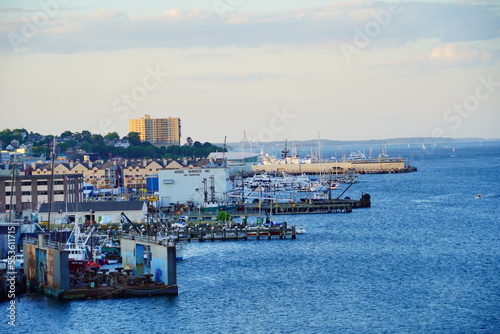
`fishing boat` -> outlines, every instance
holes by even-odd
[[[86,236],[81,231],[79,224],[75,221],[74,223],[73,229],[69,237],[64,246],[64,250],[68,252],[69,263],[69,267],[70,273],[75,273],[79,271],[83,272],[94,267],[99,267],[101,266],[94,258],[89,242],[92,233],[88,233]]]

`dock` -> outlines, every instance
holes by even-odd
[[[262,225],[238,227],[230,227],[217,225],[213,226],[203,226],[199,225],[191,227],[187,226],[184,228],[178,228],[173,231],[171,236],[179,241],[197,241],[201,242],[206,241],[246,240],[259,240],[264,238],[269,239],[275,238],[282,239],[290,238],[296,240],[297,232],[295,225],[288,227],[287,223],[285,222],[279,225]]]
[[[245,204],[243,212],[249,214],[255,214],[261,212],[269,214],[277,215],[300,214],[329,213],[347,213],[352,212],[353,207],[354,208],[362,207],[360,201],[354,200],[327,200],[323,201],[292,202],[274,203],[270,205],[262,204],[264,205],[256,204]],[[239,213],[237,210],[235,214]]]
[[[371,196],[365,193],[360,200],[348,199],[317,200],[294,202],[256,203],[247,203],[239,205],[236,210],[228,210],[227,212],[233,217],[245,217],[262,214],[271,215],[319,214],[338,213],[350,213],[353,209],[364,208],[369,208],[371,205]],[[209,220],[216,220],[218,215],[218,211],[196,211],[183,211],[182,214],[188,216],[190,220],[196,221]]]
[[[27,290],[33,292],[39,292],[61,300],[98,299],[172,295],[178,295],[176,267],[176,248],[174,242],[150,240],[143,238],[121,238],[122,266],[111,272],[106,269],[100,269],[98,265],[84,271],[70,272],[69,251],[64,249],[64,245],[50,240],[48,234],[39,234],[38,239],[28,238],[24,239],[23,250],[25,257],[25,270],[27,281]]]
[[[360,174],[408,173],[417,171],[416,167],[407,165],[405,159],[398,157],[383,157],[385,158],[351,160],[330,162],[277,164],[252,165],[252,171],[256,173],[280,173],[285,172],[290,175],[311,174],[315,175],[322,174],[334,173],[343,174],[349,172],[356,172]]]

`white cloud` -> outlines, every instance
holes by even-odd
[[[106,50],[113,49],[205,46],[210,47],[239,46],[250,47],[274,44],[291,45],[326,43],[350,43],[354,38],[356,28],[363,29],[367,22],[375,20],[375,14],[388,10],[390,5],[386,2],[374,1],[347,1],[320,7],[313,7],[283,12],[240,12],[236,10],[225,13],[226,20],[222,20],[215,12],[209,12],[196,8],[189,10],[171,8],[156,16],[138,17],[132,12],[124,12],[107,8],[102,8],[89,15],[63,12],[52,18],[47,26],[40,28],[40,33],[24,48],[25,52],[47,52],[70,53],[85,50]],[[500,21],[496,4],[441,3],[419,2],[401,2],[402,13],[392,17],[390,22],[376,38],[376,43],[372,43],[371,47],[403,45],[411,41],[435,38],[444,43],[450,43],[492,39],[500,37]],[[17,19],[0,21],[0,31],[21,34],[25,23],[23,16]],[[7,38],[2,38],[0,42],[0,53],[9,53],[13,50]],[[29,19],[31,14],[22,13]]]
[[[466,45],[446,44],[448,45],[439,46],[435,47],[431,52],[430,59],[434,61],[446,61],[456,63],[460,63],[467,62],[465,63],[476,62],[487,62],[492,60],[493,54],[492,52],[483,49],[475,48],[470,45]]]
[[[182,9],[175,8],[167,10],[164,14],[164,16],[174,18],[182,18],[184,15],[184,13]]]

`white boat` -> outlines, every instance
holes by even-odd
[[[362,160],[366,159],[366,155],[360,151],[356,152],[351,152],[348,158],[348,160]]]
[[[305,234],[306,232],[306,231],[303,226],[297,226],[296,229],[296,234]]]

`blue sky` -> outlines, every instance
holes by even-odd
[[[320,134],[323,139],[349,140],[420,136],[469,137],[498,138],[500,119],[500,5],[495,1],[280,1],[219,0],[199,1],[110,1],[44,0],[38,1],[2,1],[0,5],[0,91],[2,128],[25,128],[34,132],[59,134],[66,130],[128,134],[128,120],[148,114],[152,117],[181,117],[182,134],[203,141],[239,141],[244,135],[253,141],[314,139]]]

